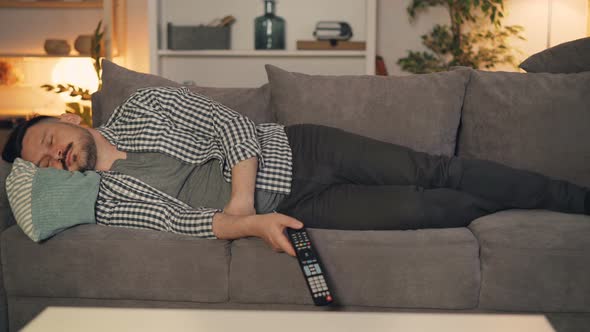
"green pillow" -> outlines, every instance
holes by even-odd
[[[18,158],[14,161],[12,169],[6,180],[6,188],[8,199],[17,223],[28,236],[36,242],[46,239],[68,228],[79,224],[90,223],[95,223],[95,205],[99,187],[100,177],[96,172],[88,171],[83,173],[79,172],[72,172],[50,168],[38,168],[32,163]]]

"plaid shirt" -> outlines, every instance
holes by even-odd
[[[231,183],[231,170],[238,162],[254,157],[258,158],[258,169],[255,188],[285,194],[290,194],[292,171],[291,150],[283,126],[278,124],[262,124],[255,126],[252,121],[222,105],[184,88],[157,87],[140,89],[116,109],[106,124],[97,129],[108,141],[122,151],[131,152],[158,152],[187,163],[200,165],[213,158],[220,160],[221,170],[226,180]],[[96,219],[99,224],[124,227],[145,228],[215,239],[212,229],[213,215],[221,210],[202,207],[194,208],[132,177],[116,172],[106,171],[101,173],[101,182],[96,207]]]

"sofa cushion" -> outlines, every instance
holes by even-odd
[[[307,229],[321,258],[331,285],[336,303],[343,305],[410,308],[434,308],[463,309],[476,307],[478,301],[480,273],[477,241],[465,227],[452,229],[397,231],[354,231]],[[230,301],[242,303],[279,303],[312,304],[312,299],[296,259],[283,253],[275,253],[261,239],[249,238],[233,241],[230,283]]]
[[[590,216],[558,213],[541,210],[508,210],[477,219],[469,226],[480,243],[481,248],[482,280],[480,300],[480,308],[517,311],[561,312],[590,312],[590,229]]]
[[[384,141],[410,147],[417,150],[437,154],[452,155],[455,150],[456,136],[465,89],[471,70],[465,68],[448,72],[400,77],[360,76],[315,76],[285,71],[267,64],[266,68],[271,88],[271,104],[279,122],[286,125],[309,123],[337,127],[358,134]]]
[[[588,37],[560,44],[535,54],[526,59],[519,67],[530,73],[539,73],[543,72],[552,73],[574,73],[590,71],[590,37]]]
[[[1,234],[1,250],[7,296],[20,296],[144,300],[156,300],[210,302],[226,302],[228,297],[229,250],[228,241],[204,239],[157,231],[109,227],[98,225],[81,225],[67,230],[40,244],[30,241],[18,227],[13,226]]]
[[[534,171],[556,178],[567,180],[590,188],[590,106],[590,72],[575,74],[550,74],[546,73],[534,74],[474,71],[466,92],[458,149],[459,156],[492,160],[512,167]]]
[[[98,127],[106,122],[116,107],[123,103],[133,92],[140,88],[155,86],[167,86],[178,87],[182,85],[158,76],[136,72],[117,65],[107,60],[102,60],[103,70],[102,75],[103,89],[92,96],[93,116],[93,126]],[[270,90],[267,84],[259,88],[216,88],[193,86],[187,86],[191,91],[205,95],[218,102],[248,117],[256,123],[276,122],[269,108]]]

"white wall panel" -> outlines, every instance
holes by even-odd
[[[264,66],[266,64],[272,64],[289,71],[308,73],[321,73],[327,75],[340,75],[344,73],[355,75],[364,75],[364,58],[352,59],[317,58],[318,59],[300,58],[249,58],[247,66],[231,57],[209,58],[199,58],[197,66],[193,58],[162,58],[162,71],[167,78],[180,82],[191,80],[202,86],[223,87],[253,87],[262,85],[268,81]]]

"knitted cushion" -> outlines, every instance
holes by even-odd
[[[100,177],[96,172],[72,172],[50,168],[37,168],[33,163],[17,158],[13,165],[12,170],[6,180],[6,188],[8,199],[17,223],[28,236],[36,242],[46,239],[74,225],[85,223],[95,223],[94,207],[98,192]]]

